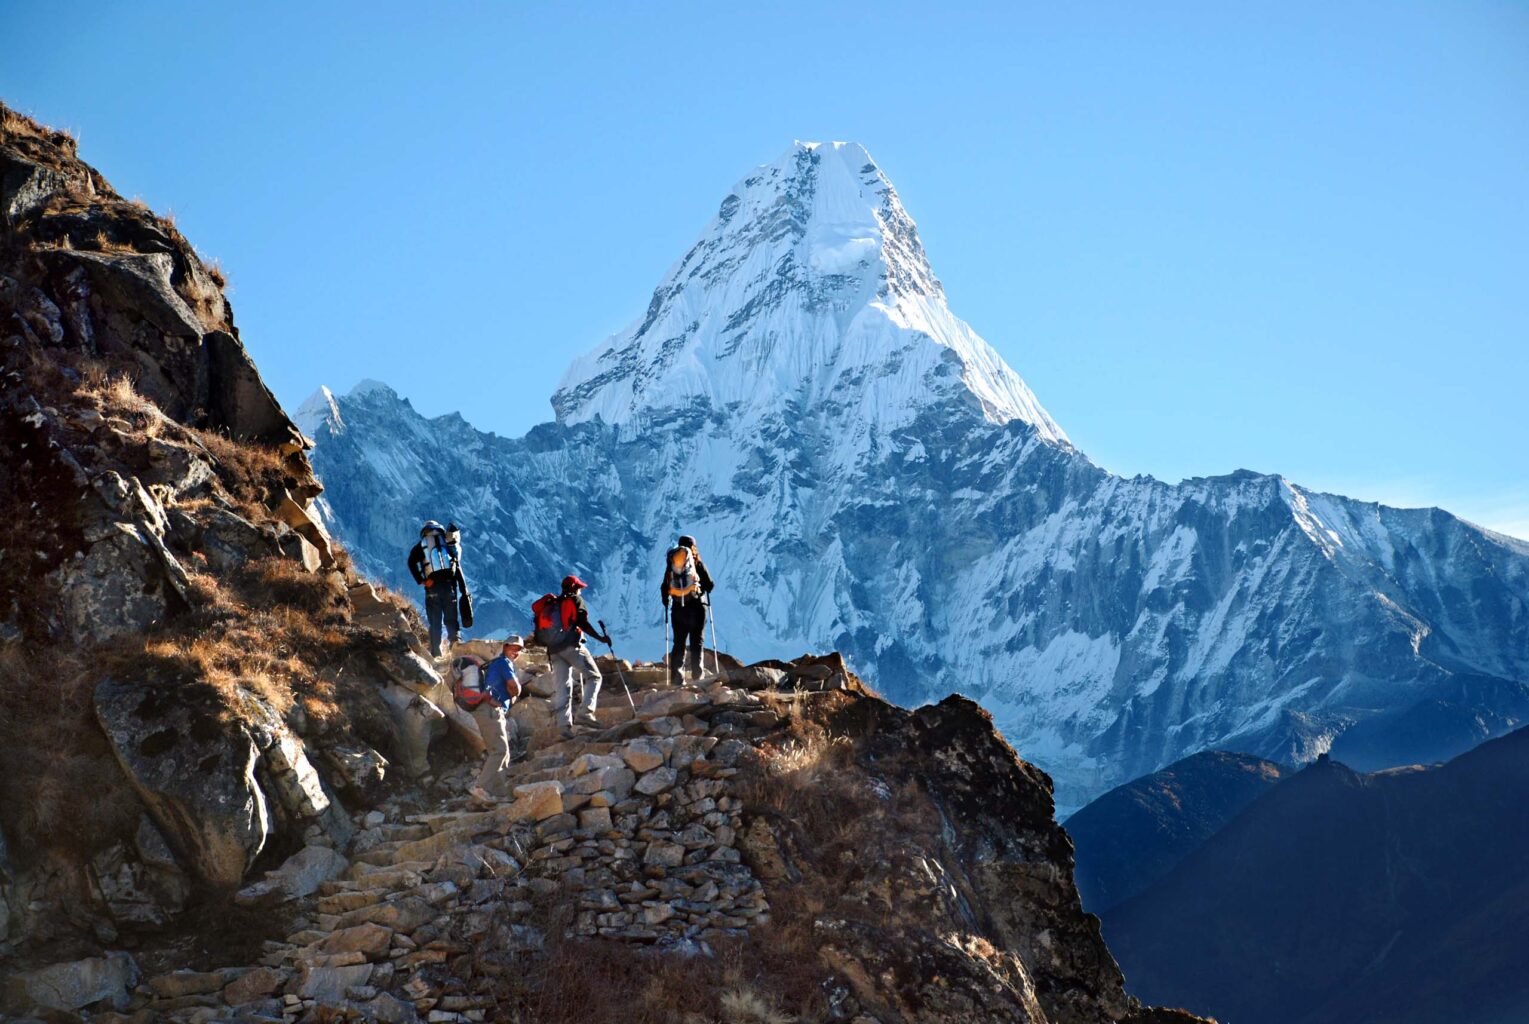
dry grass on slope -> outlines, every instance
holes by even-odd
[[[402,639],[357,628],[346,589],[349,561],[342,556],[337,571],[309,572],[288,557],[256,554],[232,570],[215,569],[195,542],[196,531],[165,538],[186,572],[190,606],[140,632],[93,644],[75,643],[47,620],[52,571],[75,556],[94,496],[69,486],[40,492],[18,461],[7,468],[16,475],[0,501],[0,514],[14,528],[0,542],[0,558],[12,570],[0,584],[0,609],[19,608],[23,640],[0,645],[0,806],[13,856],[34,860],[85,855],[133,832],[140,807],[117,767],[93,714],[93,688],[108,676],[177,689],[177,697],[218,707],[226,720],[258,721],[274,711],[313,735],[351,736],[389,753],[392,725],[378,694],[379,650],[402,644]],[[93,473],[112,467],[127,476],[152,470],[154,446],[171,446],[208,457],[216,478],[192,497],[150,484],[172,519],[200,523],[214,506],[234,512],[258,527],[273,526],[272,499],[312,477],[273,447],[235,442],[214,432],[193,430],[167,417],[107,363],[50,353],[21,368],[38,404],[56,412],[55,438]]]

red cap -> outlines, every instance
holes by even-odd
[[[565,591],[571,588],[583,589],[589,586],[587,583],[575,575],[569,575],[564,578],[562,582],[562,587]]]

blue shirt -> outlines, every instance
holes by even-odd
[[[482,687],[501,706],[509,707],[513,700],[511,693],[512,685],[514,694],[518,696],[521,688],[512,663],[507,656],[501,655],[488,663],[484,670]]]

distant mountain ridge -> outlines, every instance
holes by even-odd
[[[343,397],[319,392],[298,416],[315,447],[328,521],[367,571],[407,586],[402,560],[423,517],[454,518],[465,528],[483,628],[523,627],[529,601],[573,569],[595,584],[590,599],[630,653],[657,658],[663,626],[656,592],[661,554],[679,532],[694,534],[719,578],[716,622],[722,645],[750,658],[790,649],[841,649],[893,699],[912,706],[956,689],[982,702],[1015,745],[1054,776],[1063,810],[1201,749],[1222,748],[1298,764],[1354,739],[1356,762],[1368,768],[1454,754],[1521,722],[1529,670],[1529,546],[1434,510],[1402,510],[1309,491],[1281,478],[1244,471],[1174,484],[1109,475],[1076,450],[1019,377],[947,305],[910,220],[885,176],[859,146],[800,144],[737,183],[697,242],[663,278],[642,318],[572,364],[552,400],[558,419],[511,440],[473,430],[459,415],[427,420],[387,387],[372,382]]]
[[[1098,915],[1147,888],[1227,824],[1248,805],[1291,773],[1291,768],[1248,755],[1206,750],[1108,792],[1064,822],[1076,848],[1075,881],[1086,909]]]
[[[1347,1024],[1354,1021],[1384,1021],[1388,1024],[1508,1024],[1529,1019],[1529,817],[1529,729],[1520,729],[1439,766],[1360,774],[1335,761],[1324,760],[1274,786],[1134,898],[1102,912],[1105,936],[1138,997],[1162,1000],[1239,1024]]]

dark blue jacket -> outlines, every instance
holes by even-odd
[[[482,687],[501,706],[508,707],[522,690],[512,663],[507,656],[501,655],[488,663],[484,668]]]

